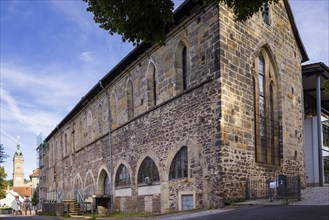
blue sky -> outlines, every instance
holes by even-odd
[[[81,0],[0,0],[1,6],[0,10],[1,22],[0,36],[1,40],[0,67],[0,126],[1,132],[0,141],[4,146],[6,153],[11,155],[4,164],[7,174],[7,179],[12,179],[12,161],[17,142],[17,136],[20,136],[21,149],[25,160],[25,179],[37,165],[36,157],[37,137],[42,131],[46,137],[84,95],[116,64],[133,49],[131,44],[121,42],[121,36],[111,36],[95,24],[92,18],[92,14],[86,11],[87,4]],[[328,50],[329,8],[328,0],[290,0],[296,23],[310,59],[307,63],[322,62],[329,64]],[[183,1],[175,1],[179,4]]]

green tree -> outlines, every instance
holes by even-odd
[[[6,197],[6,193],[5,190],[7,186],[7,180],[6,182],[7,173],[6,175],[4,167],[0,166],[0,199],[2,199]],[[3,145],[1,143],[0,146],[0,164],[5,162],[5,160],[8,156],[9,155],[5,154]]]
[[[5,179],[7,175],[5,172],[5,171],[4,167],[0,166],[0,199],[2,199],[6,197],[6,193],[5,190],[7,186],[7,181]]]
[[[122,40],[131,42],[135,45],[143,41],[147,43],[158,43],[163,44],[166,36],[166,26],[174,21],[173,11],[174,7],[173,0],[82,0],[88,3],[87,11],[94,13],[94,21],[99,24],[100,27],[108,31],[112,35],[116,33],[122,36]],[[278,2],[278,0],[198,0],[193,0],[205,4],[219,3],[222,2],[232,9],[235,15],[235,19],[238,21],[244,21],[260,10],[267,12],[269,4]]]
[[[13,186],[13,179],[9,179],[11,180],[6,180],[8,186]]]
[[[329,94],[329,80],[327,80],[322,83],[322,88],[323,88],[325,93],[328,94]]]
[[[39,191],[39,187],[37,187],[34,191],[32,197],[32,205],[35,206],[38,204],[39,200],[39,196],[38,191]]]
[[[5,159],[8,158],[9,155],[5,154],[4,148],[2,143],[1,145],[0,143],[0,164],[5,162]]]

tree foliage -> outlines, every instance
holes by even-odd
[[[3,144],[0,144],[0,164],[5,162],[5,159],[9,157],[8,156],[7,153],[6,155],[4,149]]]
[[[0,166],[0,199],[2,199],[6,197],[6,193],[5,190],[7,186],[7,181],[5,180],[7,176],[7,173],[6,175],[4,167]],[[9,155],[5,154],[3,145],[1,143],[0,146],[0,164],[5,162],[5,160],[8,156]]]
[[[87,11],[94,13],[94,21],[99,24],[100,27],[108,31],[112,35],[116,33],[122,36],[122,40],[125,41],[131,42],[135,45],[143,41],[147,43],[158,43],[163,44],[166,37],[166,26],[174,21],[173,16],[174,3],[173,0],[82,0],[88,3]],[[197,0],[193,0],[207,4],[218,3],[222,2],[232,9],[235,15],[235,19],[238,21],[244,21],[260,10],[268,11],[268,5],[274,2],[278,2],[278,0]]]
[[[4,167],[0,166],[0,199],[2,199],[6,197],[6,193],[5,190],[7,186],[7,181],[5,179],[7,175],[5,172],[5,171]]]
[[[13,179],[8,179],[10,180],[6,180],[8,186],[13,186]]]
[[[38,194],[39,188],[37,187],[34,191],[32,197],[32,205],[35,206],[39,203],[39,192]]]
[[[329,80],[327,80],[323,82],[322,85],[321,85],[324,90],[325,93],[328,94],[329,94]]]

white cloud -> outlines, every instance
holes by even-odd
[[[92,56],[91,52],[82,52],[79,56],[80,59],[87,62],[94,62],[94,58]]]
[[[47,65],[41,68],[33,66],[23,67],[19,67],[8,64],[1,63],[1,78],[6,90],[10,91],[14,91],[21,96],[21,103],[25,103],[25,105],[37,105],[41,109],[46,107],[50,108],[54,108],[55,111],[59,109],[66,112],[72,108],[74,103],[82,96],[85,91],[91,87],[89,76],[78,70],[74,71],[66,70],[55,66]],[[63,109],[57,107],[64,106],[66,107]],[[24,100],[28,98],[28,102]]]
[[[2,135],[3,134],[9,141],[9,143],[12,143],[8,145],[14,152],[15,148],[16,150],[15,145],[17,142],[17,138],[16,138],[8,133],[4,130],[1,128],[0,130]]]
[[[38,135],[41,131],[45,131],[49,132],[59,120],[62,117],[59,115],[55,115],[50,113],[46,113],[37,109],[39,107],[28,109],[22,109],[14,98],[9,92],[4,90],[1,86],[0,91],[2,102],[2,113],[6,116],[2,120],[4,123],[5,129],[9,129],[12,126],[11,123],[5,123],[7,122],[6,118],[13,120],[17,123],[21,124],[25,129],[29,130],[32,134]],[[5,131],[3,128],[0,129]],[[24,100],[19,100],[22,101]]]

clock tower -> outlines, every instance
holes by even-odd
[[[20,149],[20,145],[19,140],[18,138],[17,148],[13,158],[13,186],[16,187],[23,186],[24,184],[24,160],[23,155]]]

